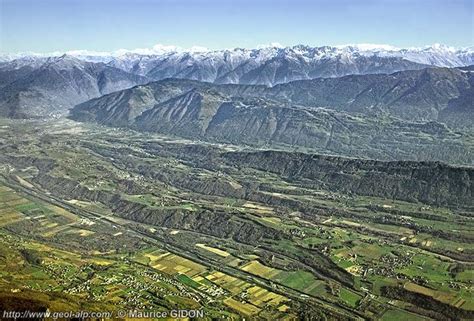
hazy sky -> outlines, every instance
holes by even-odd
[[[284,45],[304,44],[313,45],[333,45],[353,43],[366,43],[389,44],[401,47],[420,46],[437,43],[455,46],[473,46],[473,0],[244,0],[4,0],[0,0],[0,52],[7,53],[28,51],[45,52],[79,49],[110,51],[122,48],[130,49],[151,47],[158,43],[187,48],[196,45],[214,49],[236,47],[253,47],[274,42]]]

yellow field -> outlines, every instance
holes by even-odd
[[[205,245],[206,244],[197,243],[196,246],[200,248],[204,249],[220,256],[225,257],[227,257],[231,254],[223,250],[216,248]]]
[[[353,275],[358,276],[360,276],[362,273],[362,266],[356,265],[352,265],[354,266],[347,267],[345,270]]]
[[[148,258],[152,264],[161,259],[161,258],[166,256],[170,254],[169,252],[163,252],[159,250],[157,250],[149,253],[145,253],[144,256]]]
[[[0,186],[0,194],[3,192],[13,191],[11,189],[5,186]]]
[[[44,257],[43,259],[52,263],[58,262],[54,256],[58,257],[66,261],[79,265],[83,264],[84,259],[78,254],[70,251],[66,251],[51,247],[44,244],[33,242],[29,242],[24,244],[25,248],[36,250],[40,252],[53,254],[53,257]]]
[[[206,279],[218,285],[232,293],[235,294],[241,293],[243,291],[247,288],[251,286],[250,284],[244,281],[221,272],[214,272],[206,276]]]
[[[430,296],[439,301],[450,304],[454,304],[459,301],[458,300],[455,295],[451,293],[438,291],[428,288],[409,282],[404,285],[404,289],[422,294]]]
[[[12,209],[7,209],[9,210],[2,210],[2,212],[0,212],[0,227],[2,227],[16,223],[25,219],[25,216],[21,213],[17,211]]]
[[[203,276],[196,276],[191,279],[197,282],[200,282],[205,279],[204,278]]]
[[[41,222],[40,221],[40,225],[44,226],[46,229],[53,228],[59,225],[59,224],[54,222],[50,222],[46,220],[45,220]]]
[[[270,223],[276,224],[281,223],[281,219],[277,217],[263,217],[262,220]]]
[[[154,248],[150,248],[148,249],[143,251],[137,252],[134,256],[134,261],[135,261],[142,264],[148,265],[152,265],[158,261],[161,256],[167,255],[170,253],[168,252],[164,252],[158,249]]]
[[[153,268],[171,275],[178,273],[187,275],[188,277],[192,277],[205,271],[207,271],[205,267],[199,264],[192,261],[170,253],[166,253],[159,258],[159,259],[155,261],[150,263]]]
[[[0,192],[0,202],[5,203],[15,200],[22,199],[21,197],[17,195],[14,191],[10,190],[8,191],[6,191]]]
[[[26,199],[19,197],[11,199],[5,203],[10,207],[14,207],[20,205],[28,204],[30,201]],[[17,196],[15,195],[14,195],[15,197]]]
[[[262,307],[268,304],[277,307],[283,302],[289,300],[286,298],[278,294],[269,291],[265,289],[258,286],[253,286],[247,290],[248,295],[249,293],[248,300],[254,305]]]
[[[280,271],[279,270],[268,267],[255,260],[254,260],[243,266],[241,269],[252,274],[266,278],[270,279],[274,277],[280,273]]]
[[[114,261],[106,259],[98,258],[90,258],[92,259],[87,259],[87,261],[95,264],[103,266],[107,266],[113,264],[114,262]]]
[[[47,230],[43,233],[41,235],[45,237],[52,237],[59,233],[69,229],[71,227],[67,225],[63,225],[57,226],[57,224],[52,228],[47,229],[49,228],[44,229]]]
[[[233,309],[247,316],[251,316],[256,314],[261,311],[260,310],[259,308],[247,303],[243,303],[236,300],[232,298],[229,298],[224,300],[224,304]]]
[[[68,219],[72,222],[72,221],[76,221],[79,219],[78,216],[60,207],[53,205],[48,205],[47,208],[54,212]]]
[[[342,220],[341,223],[343,223],[347,225],[352,226],[358,227],[362,225],[361,224],[354,222],[346,220]]]
[[[277,309],[281,312],[285,312],[290,308],[286,305],[282,305]]]
[[[458,299],[451,304],[455,306],[458,308],[459,308],[467,301],[461,298],[460,298]]]
[[[15,177],[21,185],[22,185],[28,188],[34,188],[34,186],[30,183],[17,175]]]
[[[78,234],[83,237],[86,237],[95,234],[95,232],[89,230],[81,229],[71,228],[71,229],[66,231],[67,234]]]
[[[434,243],[430,240],[424,240],[426,241],[422,241],[422,245],[425,246],[429,247]]]
[[[206,278],[210,281],[222,287],[227,290],[233,294],[239,294],[243,292],[247,292],[247,301],[251,303],[252,305],[261,307],[262,308],[268,305],[278,307],[282,302],[289,301],[285,297],[267,290],[261,287],[253,285],[237,278],[228,275],[221,272],[215,272],[206,276]]]
[[[234,259],[229,262],[227,262],[227,266],[228,265],[232,267],[238,267],[242,261],[241,259],[237,258]]]
[[[244,208],[255,210],[257,213],[264,214],[269,214],[273,213],[273,208],[260,205],[255,203],[248,202],[243,205]]]

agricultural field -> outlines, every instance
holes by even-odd
[[[474,249],[472,239],[474,224],[472,208],[428,205],[422,202],[363,195],[315,184],[314,180],[288,176],[264,170],[246,163],[236,166],[224,157],[241,150],[237,146],[195,143],[172,137],[146,135],[123,129],[113,129],[61,120],[50,124],[22,122],[3,134],[0,158],[0,297],[38,297],[42,305],[52,298],[58,298],[50,308],[81,307],[96,309],[120,307],[165,310],[173,307],[204,309],[207,318],[297,320],[323,319],[424,320],[472,319],[474,311],[473,287]]]

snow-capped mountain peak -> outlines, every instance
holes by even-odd
[[[474,64],[474,47],[459,49],[439,44],[417,48],[400,48],[389,45],[367,44],[353,44],[338,46],[324,46],[314,47],[303,45],[284,47],[278,44],[271,44],[253,49],[238,48],[218,50],[211,50],[201,47],[195,47],[184,49],[176,46],[156,45],[149,49],[119,50],[110,53],[104,52],[91,52],[82,50],[68,51],[66,55],[85,61],[105,63],[128,72],[158,80],[166,78],[181,78],[220,83],[236,83],[273,85],[288,81],[321,77],[338,77],[351,74],[388,73],[404,70],[425,68],[430,66],[447,67],[465,66]],[[59,57],[61,52],[47,55],[37,54],[21,54],[16,56],[18,59],[8,64],[15,66],[29,65],[49,57]],[[3,56],[3,60],[11,60],[13,56]]]

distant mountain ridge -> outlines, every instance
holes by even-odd
[[[374,46],[360,45],[312,47],[303,45],[288,47],[268,47],[257,49],[246,49],[238,48],[225,50],[203,51],[184,51],[171,48],[166,50],[137,52],[123,52],[117,54],[74,52],[74,56],[85,61],[106,62],[111,66],[156,80],[171,78],[189,79],[217,83],[252,84],[264,84],[270,86],[295,80],[312,79],[322,77],[337,77],[354,74],[392,73],[397,71],[421,69],[428,66],[447,67],[456,67],[474,64],[474,47],[461,49],[456,49],[441,45],[434,45],[430,47],[401,49],[388,46]],[[35,59],[44,59],[44,56],[23,56],[17,59],[17,64],[34,63]],[[11,59],[15,56],[9,56],[6,60]]]
[[[81,60],[67,55],[47,58],[37,65],[21,64],[16,61],[9,63],[19,67],[12,70],[10,66],[0,66],[0,115],[15,118],[48,117],[64,115],[75,105],[90,99],[115,91],[131,87],[135,85],[145,83],[150,80],[145,77],[129,73],[102,63],[94,63]]]
[[[398,159],[418,155],[423,159],[455,160],[472,165],[473,159],[472,151],[463,144],[463,137],[472,131],[473,109],[471,94],[474,74],[463,69],[429,68],[423,70],[398,72],[390,75],[359,75],[296,81],[272,87],[260,85],[221,85],[190,80],[170,79],[154,82],[117,92],[77,105],[71,112],[71,118],[79,121],[92,122],[119,127],[129,127],[141,131],[155,132],[208,141],[261,146],[286,146],[285,148],[308,148],[314,151],[381,159]]]
[[[237,49],[208,51],[199,50],[185,51],[174,48],[159,48],[152,53],[122,52],[118,54],[109,54],[78,51],[59,56],[27,55],[12,59],[16,56],[3,56],[0,63],[0,115],[19,118],[62,116],[75,105],[104,94],[152,81],[170,78],[193,80],[218,84],[237,84],[274,86],[300,80],[310,80],[324,78],[338,78],[351,75],[381,74],[385,75],[400,71],[417,70],[438,66],[449,67],[474,64],[474,48],[459,49],[438,45],[421,49],[398,49],[393,47],[364,45],[314,47],[299,45],[291,47],[281,47],[275,46],[256,49]],[[339,109],[348,107],[348,102],[341,102],[341,96],[348,96],[342,91],[341,95],[334,95],[323,98],[320,94],[317,100],[312,100],[310,106],[332,106]],[[377,109],[377,105],[370,107],[371,99],[368,92],[361,94],[368,100],[358,99],[349,105],[353,108],[358,103],[367,105],[358,107]],[[452,109],[463,113],[465,102],[460,100],[453,102]],[[299,92],[300,98],[293,95],[293,103],[305,104],[300,97],[307,97],[307,92]],[[436,116],[439,109],[434,103],[430,112]],[[416,114],[417,119],[435,119],[433,115],[423,118]],[[446,119],[454,121],[449,114]],[[306,91],[310,83],[305,83]],[[433,100],[427,96],[428,102]],[[322,82],[315,80],[314,84]],[[322,88],[321,84],[316,88]]]
[[[315,108],[320,107],[341,112],[360,114],[379,117],[389,116],[412,121],[444,121],[444,117],[449,114],[453,118],[448,123],[454,127],[472,126],[473,104],[469,102],[474,73],[463,69],[453,68],[427,68],[422,70],[404,71],[386,75],[354,75],[337,78],[323,78],[295,81],[271,87],[260,85],[221,85],[190,80],[168,79],[129,89],[86,102],[72,111],[87,110],[93,112],[98,121],[109,121],[113,124],[118,121],[126,125],[134,122],[136,117],[151,108],[181,95],[191,90],[220,95],[221,103],[225,101],[245,101],[259,99],[263,106],[269,103],[284,107],[302,107]],[[117,109],[127,109],[127,113],[120,113],[120,119],[113,116]],[[101,114],[101,109],[108,110],[108,115]],[[457,101],[464,108],[455,108]]]

